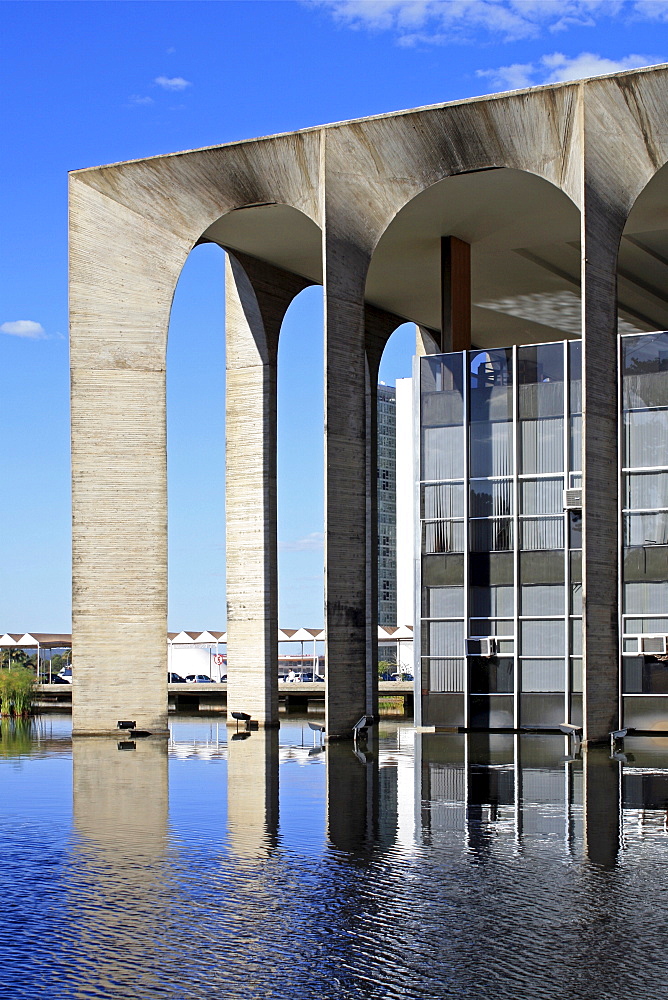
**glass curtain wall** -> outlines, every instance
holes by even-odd
[[[648,730],[668,730],[668,657],[666,648],[668,632],[668,332],[620,337],[621,402],[622,410],[620,451],[622,463],[621,475],[623,564],[621,605],[622,615],[622,691],[625,726]]]
[[[523,726],[553,726],[581,719],[581,512],[564,509],[564,491],[580,488],[580,343],[559,343],[420,358],[421,512],[422,551],[421,582],[422,723],[430,725],[517,729]]]

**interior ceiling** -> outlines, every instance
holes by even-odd
[[[432,329],[440,327],[440,237],[451,234],[471,244],[472,292],[472,339],[475,346],[485,347],[549,341],[580,336],[580,218],[578,208],[557,188],[535,175],[511,169],[495,169],[446,178],[419,195],[397,214],[374,252],[366,287],[367,302]],[[620,332],[668,329],[668,165],[659,172],[638,199],[630,215],[620,249],[618,278]],[[262,205],[231,212],[208,229],[204,237],[232,249],[240,250],[318,282],[322,281],[320,229],[297,210],[283,205]]]

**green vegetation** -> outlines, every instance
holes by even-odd
[[[10,669],[0,669],[0,715],[5,717],[26,718],[32,713],[33,693],[36,681],[33,671],[24,666],[17,666]]]
[[[391,661],[385,660],[380,660],[378,663],[378,673],[379,679],[386,672],[391,673],[396,670],[396,663]]]
[[[33,741],[32,736],[32,723],[26,719],[13,719],[0,725],[0,758],[7,758],[27,755],[31,753]]]

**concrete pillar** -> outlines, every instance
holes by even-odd
[[[165,404],[165,353],[171,303],[177,279],[190,248],[189,242],[89,187],[85,180],[70,180],[70,331],[73,555],[73,730],[75,735],[114,732],[119,719],[136,721],[139,728],[155,732],[167,732],[167,510]]]
[[[446,353],[469,350],[471,346],[471,280],[470,245],[455,236],[446,236],[441,238],[441,281],[442,299],[441,350]]]
[[[267,729],[251,733],[229,731],[228,740],[227,801],[227,823],[231,849],[237,857],[255,858],[265,858],[276,845],[279,816],[279,770],[278,733],[276,729]]]
[[[246,712],[263,726],[278,726],[278,668],[277,664],[278,598],[276,516],[276,393],[278,340],[282,321],[292,298],[311,283],[246,255],[228,252],[226,266],[226,496],[228,707],[228,724],[234,724],[231,711]]]
[[[366,262],[330,235],[327,242],[324,295],[325,305],[325,624],[326,636],[326,730],[328,738],[352,738],[352,728],[367,709],[367,412],[364,293]]]
[[[608,733],[618,727],[619,699],[618,589],[619,573],[618,508],[618,454],[617,315],[616,282],[617,254],[624,218],[617,218],[611,206],[604,203],[587,187],[582,218],[582,307],[583,323],[582,378],[583,560],[583,735],[586,742],[608,741]]]

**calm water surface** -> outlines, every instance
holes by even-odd
[[[378,744],[357,756],[350,745],[319,750],[305,720],[289,720],[277,733],[232,740],[217,719],[175,717],[170,742],[138,741],[135,750],[119,750],[115,740],[71,739],[69,717],[45,717],[27,730],[2,724],[0,743],[0,837],[2,849],[1,995],[14,998],[258,998],[305,1000],[312,998],[568,998],[572,1000],[663,998],[668,987],[668,740],[627,738],[624,761],[602,751],[570,759],[568,742],[558,736],[416,736],[408,724],[383,723]]]

